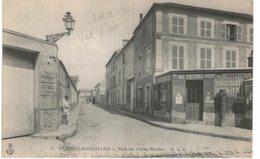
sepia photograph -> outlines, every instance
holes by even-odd
[[[1,156],[7,158],[28,157],[41,158],[51,157],[58,158],[223,158],[253,158],[253,85],[254,27],[253,0],[96,0],[2,0],[2,7],[2,147]]]

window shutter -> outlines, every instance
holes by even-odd
[[[242,39],[242,27],[241,26],[237,26],[237,41],[241,41]]]
[[[226,39],[226,24],[220,24],[220,33],[221,35],[220,34],[221,39]]]

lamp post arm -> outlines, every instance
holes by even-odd
[[[58,33],[59,34],[46,35],[46,41],[53,43],[57,41],[65,35],[68,35],[69,36],[71,32],[69,30],[68,32]]]

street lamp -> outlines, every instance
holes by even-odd
[[[53,43],[57,41],[65,35],[69,35],[68,36],[72,33],[71,32],[74,28],[75,21],[71,15],[71,13],[70,12],[66,12],[66,15],[64,15],[63,19],[62,19],[64,23],[65,27],[67,31],[68,32],[58,33],[59,34],[46,35],[46,41]]]

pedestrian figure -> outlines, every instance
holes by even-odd
[[[69,108],[68,97],[67,94],[63,100],[63,107],[62,122],[64,124],[68,124],[68,116],[70,115]]]

